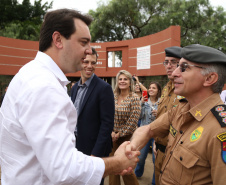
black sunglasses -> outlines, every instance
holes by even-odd
[[[194,65],[189,64],[185,63],[180,63],[182,64],[178,64],[177,66],[177,68],[178,66],[181,72],[185,72],[185,71],[189,66],[196,67],[204,69],[207,69],[205,67]]]

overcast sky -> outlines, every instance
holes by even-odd
[[[110,0],[42,0],[42,3],[46,2],[50,2],[53,1],[53,9],[66,8],[70,8],[78,10],[84,13],[88,13],[89,9],[96,10],[97,6],[98,6],[97,2],[101,2],[100,1],[105,3],[109,1]],[[209,0],[211,5],[214,6],[223,6],[226,11],[226,0]],[[30,0],[31,3],[34,3],[34,0]],[[18,0],[20,3],[24,0]]]

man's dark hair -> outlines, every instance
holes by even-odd
[[[40,32],[39,47],[39,51],[45,52],[51,45],[52,41],[52,34],[56,31],[57,31],[63,36],[67,39],[69,39],[72,34],[76,31],[76,26],[74,23],[74,19],[76,18],[81,20],[89,26],[92,21],[92,18],[88,15],[84,15],[79,12],[79,11],[68,9],[58,9],[58,10],[47,12],[44,18],[44,21],[41,28]]]
[[[90,47],[92,48],[92,55],[96,55],[96,62],[98,57],[98,56],[97,52],[94,47]]]

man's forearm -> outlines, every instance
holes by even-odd
[[[151,131],[150,126],[151,125],[145,125],[147,126],[142,126],[137,129],[134,133],[131,139],[131,143],[133,151],[134,150],[141,150],[146,144],[154,135],[155,134]]]
[[[105,165],[105,171],[103,177],[105,177],[111,174],[117,174],[119,173],[124,169],[120,168],[121,164],[120,166],[120,161],[115,157],[109,157],[107,158],[103,158]]]

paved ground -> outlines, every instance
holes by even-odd
[[[139,180],[138,181],[140,185],[147,185],[151,184],[153,172],[154,167],[153,165],[152,158],[152,154],[149,152],[148,156],[146,160],[144,173],[142,177],[137,179]],[[109,185],[108,176],[107,178],[106,176],[104,185]],[[121,185],[124,185],[122,178],[121,179]]]

